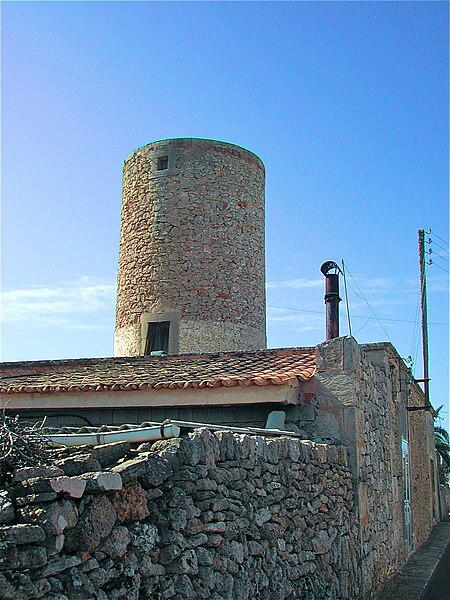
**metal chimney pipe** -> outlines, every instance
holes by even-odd
[[[341,299],[339,295],[339,274],[341,271],[338,265],[333,261],[327,261],[321,265],[321,271],[325,278],[325,294],[324,299],[326,306],[326,341],[339,337],[339,303]]]

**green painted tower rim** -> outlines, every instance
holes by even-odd
[[[264,164],[260,157],[253,152],[243,147],[233,143],[207,138],[185,137],[180,138],[169,138],[157,140],[147,143],[137,148],[125,158],[124,163],[125,163],[136,153],[152,145],[170,143],[171,147],[197,145],[204,145],[205,147],[218,148],[232,148],[239,151],[243,155],[248,156],[250,159],[259,163],[263,170],[265,170]]]

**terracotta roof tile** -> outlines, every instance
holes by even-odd
[[[234,352],[224,353],[156,356],[80,359],[10,363],[2,363],[1,368],[0,393],[54,393],[75,392],[156,389],[180,389],[193,388],[204,389],[209,388],[259,385],[281,385],[295,378],[305,381],[316,373],[316,355],[315,348],[293,348],[286,349],[263,350],[255,352]]]

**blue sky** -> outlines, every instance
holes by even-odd
[[[417,230],[431,228],[433,264],[428,267],[432,402],[437,407],[448,400],[448,3],[440,2],[2,2],[2,360],[12,360],[113,355],[115,292],[118,251],[122,163],[129,152],[149,141],[171,137],[207,137],[239,144],[258,154],[266,165],[266,226],[268,337],[270,347],[314,345],[324,339],[323,278],[319,270],[322,261],[344,259],[348,268],[349,298],[353,332],[359,342],[391,341],[403,357],[413,356],[415,376],[422,377],[417,310],[418,288]],[[341,305],[342,334],[347,334],[345,307]]]

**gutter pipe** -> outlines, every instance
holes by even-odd
[[[160,425],[149,427],[130,429],[124,429],[115,431],[76,433],[50,434],[45,434],[46,441],[53,446],[68,446],[91,445],[97,445],[123,441],[127,441],[130,443],[141,443],[149,441],[154,441],[171,438],[178,438],[180,434],[180,429],[176,424],[170,423],[164,423]]]

